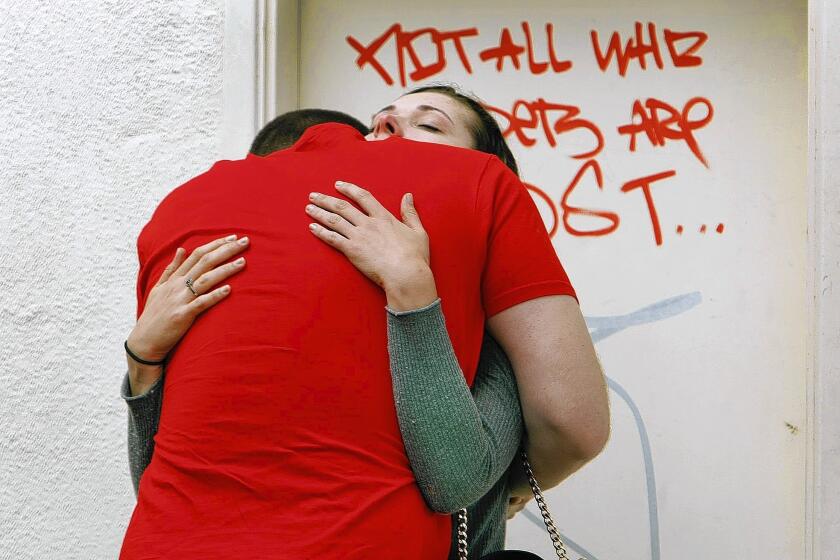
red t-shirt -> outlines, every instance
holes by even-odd
[[[161,204],[139,237],[138,309],[179,245],[189,249],[232,232],[252,238],[245,271],[231,279],[231,296],[198,319],[176,349],[166,370],[163,405],[153,458],[141,480],[137,503],[120,553],[123,560],[160,558],[325,559],[446,559],[450,544],[450,516],[432,513],[424,503],[407,460],[396,417],[389,370],[384,292],[358,272],[347,259],[311,235],[304,209],[311,191],[335,194],[334,181],[345,180],[369,189],[385,207],[398,216],[401,195],[410,191],[431,241],[432,266],[454,348],[469,383],[475,374],[485,318],[518,303],[544,295],[575,294],[547,236],[544,225],[526,189],[497,158],[475,151],[395,138],[369,143],[351,127],[333,124],[311,128],[293,147],[269,156],[218,162],[207,172],[176,189]]]

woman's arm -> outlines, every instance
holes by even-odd
[[[147,362],[161,362],[189,329],[197,316],[229,295],[231,286],[225,285],[214,289],[215,285],[244,269],[245,259],[241,257],[225,264],[220,264],[243,251],[250,244],[247,236],[238,240],[234,234],[196,248],[187,258],[184,248],[178,248],[173,260],[164,270],[155,286],[150,290],[142,312],[126,341],[126,346],[131,349],[133,355]],[[162,367],[138,362],[131,355],[127,355],[130,386],[133,394],[144,393],[162,375]]]
[[[528,437],[527,451],[537,480],[544,489],[555,486],[596,456],[605,445],[609,435],[609,406],[606,383],[577,302],[570,296],[547,296],[518,304],[489,318],[486,325],[509,355],[515,370]],[[521,497],[528,497],[530,493],[524,477],[512,481],[512,493]]]
[[[505,473],[518,449],[522,433],[522,421],[515,381],[505,354],[489,334],[485,333],[473,394],[467,385],[451,345],[439,300],[430,306],[414,311],[401,313],[388,310],[388,344],[397,414],[408,457],[425,500],[434,511],[454,512],[475,502],[489,491]]]

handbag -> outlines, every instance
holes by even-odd
[[[556,527],[538,483],[536,480],[525,450],[521,448],[520,457],[530,486],[557,556],[558,560],[569,560],[565,546]],[[468,560],[468,545],[467,538],[468,534],[467,509],[462,509],[457,512],[458,524],[457,535],[459,560]],[[482,556],[481,560],[542,560],[539,556],[530,552],[518,550],[504,550]],[[578,560],[586,560],[584,557]]]

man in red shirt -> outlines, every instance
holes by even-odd
[[[146,295],[178,246],[198,245],[233,231],[251,238],[248,274],[233,279],[231,300],[195,323],[168,364],[164,402],[154,457],[142,479],[138,502],[124,541],[121,558],[444,558],[450,546],[450,517],[431,513],[420,496],[406,458],[394,410],[385,334],[384,295],[344,258],[311,236],[303,209],[311,191],[329,192],[337,178],[366,186],[385,207],[396,213],[402,194],[411,191],[422,204],[423,222],[431,240],[432,266],[456,354],[469,383],[474,375],[486,317],[502,317],[496,328],[505,336],[505,311],[538,297],[573,293],[527,190],[498,159],[479,152],[393,138],[369,144],[356,130],[340,125],[323,125],[309,130],[292,148],[268,157],[221,163],[176,190],[163,201],[138,240],[141,265],[138,293],[141,311]]]

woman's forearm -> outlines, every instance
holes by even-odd
[[[524,416],[528,432],[526,449],[535,474],[542,487],[547,489],[556,486],[597,456],[606,444],[609,433],[609,412],[606,395],[606,386],[597,364],[591,377],[597,377],[588,389],[583,383],[574,384],[563,391],[555,387],[546,398],[534,399],[533,393],[530,400],[523,397]],[[554,402],[551,414],[545,411],[546,401]],[[587,399],[586,390],[591,395],[597,396]],[[556,412],[557,407],[564,409],[561,413]]]
[[[558,485],[585,465],[591,458],[575,453],[570,453],[568,448],[562,444],[563,440],[559,435],[552,433],[550,429],[536,429],[533,437],[529,435],[525,444],[525,448],[528,454],[529,462],[542,489],[548,489]],[[518,460],[512,466],[510,482],[512,494],[522,495],[530,499],[531,491],[525,472]]]
[[[450,342],[440,304],[437,302],[425,308],[406,313],[388,312],[389,352],[397,413],[408,456],[424,498],[434,511],[453,512],[478,500],[502,477],[518,447],[521,436],[522,423],[515,383],[503,353],[489,336],[485,340],[475,388],[475,400],[465,381]]]
[[[139,363],[127,356],[127,362],[128,368],[127,373],[127,377],[129,384],[129,392],[128,396],[137,396],[145,394],[153,386],[158,382],[163,372],[163,367],[158,365],[145,365]]]
[[[383,278],[383,287],[389,309],[399,312],[414,310],[428,306],[437,300],[438,296],[433,274],[427,263],[422,262],[407,263],[397,273]]]
[[[128,373],[124,377],[121,389],[121,395],[128,407],[128,426],[127,447],[130,473],[134,490],[136,496],[141,476],[151,461],[154,450],[154,437],[157,432],[163,395],[163,376],[159,376],[147,389],[140,394],[135,394],[130,383],[130,377]]]

